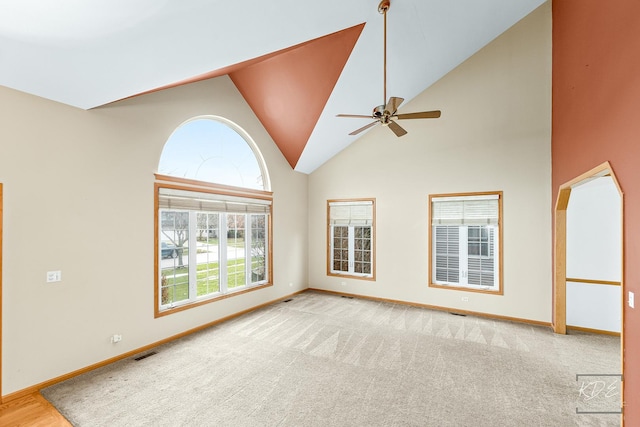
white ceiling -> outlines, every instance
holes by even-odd
[[[379,0],[324,0],[320,1],[288,0],[0,0],[0,85],[84,109],[88,109],[177,82],[288,47],[363,23],[365,27],[295,168],[302,173],[310,173],[355,140],[347,133],[365,124],[368,120],[336,118],[337,113],[369,114],[374,106],[382,104],[383,19],[377,10]],[[388,95],[403,97],[406,103],[544,2],[540,0],[393,0],[388,15]],[[397,138],[389,131],[389,138]]]

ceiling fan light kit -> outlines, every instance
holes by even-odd
[[[440,110],[429,111],[401,114],[397,114],[397,109],[405,99],[397,97],[390,97],[386,103],[374,107],[371,115],[339,114],[336,117],[357,118],[373,118],[375,121],[353,131],[348,135],[356,135],[374,126],[379,123],[389,128],[399,137],[407,134],[407,131],[397,124],[394,120],[432,118],[439,118],[441,114]],[[383,91],[383,103],[386,99],[387,67],[387,13],[390,7],[390,0],[382,0],[378,6],[379,13],[383,14],[384,20],[384,66],[383,70],[384,74],[383,80],[384,84]]]

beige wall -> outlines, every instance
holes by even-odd
[[[2,395],[8,394],[107,359],[234,313],[284,296],[307,287],[307,176],[293,171],[228,78],[220,78],[143,96],[91,111],[80,110],[0,87],[0,180],[4,185],[4,221]],[[264,156],[269,169],[274,197],[274,286],[157,319],[153,315],[153,179],[164,143],[176,127],[189,118],[204,114],[220,115],[237,123],[253,137]],[[45,283],[48,270],[62,270],[61,283]],[[124,340],[116,345],[109,342],[113,333],[122,334]]]
[[[309,219],[310,241],[309,259],[310,287],[474,311],[546,322],[551,322],[551,166],[550,162],[551,70],[551,9],[546,3],[401,109],[402,112],[442,109],[442,118],[435,120],[401,121],[409,134],[399,139],[388,129],[378,126],[309,176]],[[428,288],[428,194],[485,191],[502,190],[504,194],[504,296]],[[377,201],[377,278],[375,282],[326,276],[326,201],[331,198],[375,197]],[[353,120],[354,129],[366,123]],[[390,84],[388,94],[397,95]]]

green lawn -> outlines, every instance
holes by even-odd
[[[163,305],[188,299],[188,267],[174,268],[163,270],[162,301]],[[202,263],[197,265],[197,295],[202,296],[214,293],[219,292],[219,265],[216,261],[212,263]],[[245,273],[245,259],[236,259],[227,261],[227,288],[232,289],[246,284]]]

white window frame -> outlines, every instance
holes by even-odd
[[[371,280],[375,280],[375,199],[337,199],[327,201],[327,225],[328,229],[327,238],[328,251],[327,256],[327,275],[332,276],[346,276],[359,279]],[[370,258],[370,273],[356,272],[356,228],[359,227],[369,228],[371,234],[368,238],[370,247],[368,251]],[[334,268],[334,255],[335,227],[347,227],[348,251],[348,271],[340,270]]]
[[[490,192],[455,194],[441,194],[429,196],[429,215],[430,219],[429,240],[431,255],[429,261],[429,286],[443,288],[499,294],[503,295],[502,276],[502,202],[503,196],[501,191]],[[482,254],[481,243],[479,248],[480,254],[469,255],[469,231],[470,227],[487,230],[487,242],[490,246],[486,255]],[[492,265],[489,269],[476,270],[474,280],[478,280],[478,275],[482,278],[493,277],[492,285],[470,283],[469,276],[470,271],[469,260],[475,260],[481,263]],[[458,241],[451,243],[440,241],[440,250],[437,241],[438,229],[443,232],[447,227],[455,227],[458,232]],[[450,276],[446,272],[444,267],[438,267],[438,256],[444,261],[453,260],[454,270],[457,258],[457,281],[454,272],[452,280],[447,280]],[[450,250],[455,251],[457,246],[457,256]],[[483,270],[486,274],[482,275]]]

